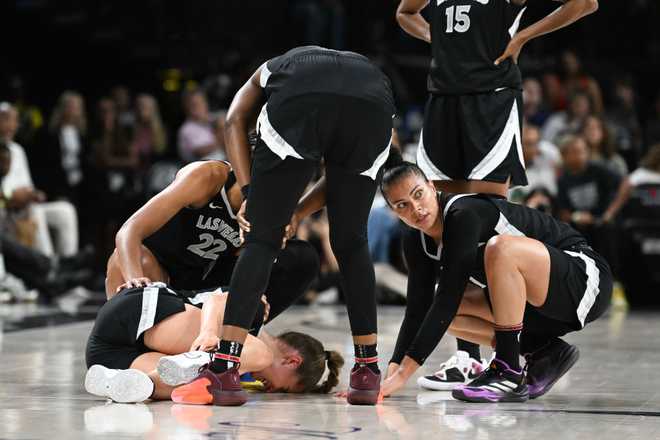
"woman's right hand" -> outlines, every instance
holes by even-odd
[[[209,351],[217,349],[219,341],[217,334],[211,331],[202,331],[194,341],[191,346],[189,351]]]
[[[126,289],[130,288],[145,287],[152,282],[149,278],[145,277],[134,278],[130,279],[117,287],[116,292]]]

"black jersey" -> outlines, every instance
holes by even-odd
[[[407,296],[408,304],[392,361],[399,363],[406,353],[421,364],[437,345],[454,318],[459,306],[468,280],[484,288],[486,284],[484,261],[484,248],[489,239],[500,234],[530,237],[558,249],[568,249],[586,244],[585,238],[565,223],[561,222],[542,212],[498,198],[483,195],[467,194],[459,195],[440,193],[439,198],[444,223],[441,247],[437,246],[433,240],[418,230],[412,228],[404,238],[404,252],[409,267],[414,268],[409,274]]]
[[[524,8],[516,5],[509,0],[430,0],[430,18],[432,58],[428,82],[429,92],[441,94],[463,94],[487,92],[502,88],[521,88],[521,74],[517,65],[509,58],[496,67],[493,62],[502,54],[518,28]]]
[[[227,193],[237,180],[231,171],[226,182],[219,192],[206,204],[200,208],[192,208],[188,207],[181,210],[156,232],[144,240],[144,245],[151,250],[168,272],[177,267],[177,272],[182,271],[186,268],[203,268],[202,276],[204,279],[220,260],[235,260],[237,251],[241,245],[238,225],[235,214],[230,206]]]
[[[317,93],[324,94],[334,94],[372,101],[386,106],[392,115],[395,111],[394,101],[389,78],[367,58],[354,52],[332,50],[316,46],[305,46],[295,48],[266,62],[262,67],[260,81],[269,104],[275,106],[298,96]]]

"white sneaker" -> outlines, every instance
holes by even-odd
[[[201,367],[207,364],[211,361],[211,357],[210,353],[202,351],[193,351],[177,355],[165,356],[160,359],[157,365],[157,372],[164,383],[171,386],[175,386],[189,382],[197,376]]]
[[[85,379],[85,387],[86,391],[97,396],[109,398],[114,401],[120,403],[135,403],[142,402],[150,398],[154,390],[154,384],[147,374],[139,370],[133,369],[120,370],[107,368],[101,365],[93,365],[87,372]]]
[[[420,387],[426,389],[440,391],[445,391],[452,390],[458,385],[465,384],[477,377],[488,365],[486,361],[482,359],[481,361],[471,358],[467,352],[458,350],[447,362],[441,364],[439,370],[432,375],[420,377],[417,382]]]

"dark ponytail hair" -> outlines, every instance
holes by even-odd
[[[402,156],[401,151],[397,148],[391,147],[388,158],[383,166],[383,174],[380,185],[380,189],[381,193],[389,205],[389,201],[387,197],[386,192],[390,186],[395,184],[405,177],[412,175],[417,175],[425,181],[429,180],[428,179],[422,170],[415,164],[404,160]]]
[[[290,331],[280,334],[277,338],[281,341],[299,352],[303,359],[296,371],[300,385],[301,383],[304,393],[315,393],[328,394],[339,382],[339,373],[341,368],[344,364],[344,360],[341,354],[336,351],[329,351],[325,350],[321,342],[309,335],[297,332]],[[325,370],[326,362],[329,372],[328,376],[324,383],[318,384]]]

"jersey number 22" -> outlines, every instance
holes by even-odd
[[[445,11],[447,19],[447,24],[446,33],[452,33],[454,32],[463,33],[469,30],[471,22],[468,14],[471,8],[471,5],[458,5],[448,7]]]
[[[227,249],[227,244],[223,240],[217,239],[212,235],[208,233],[199,234],[200,243],[189,245],[187,249],[200,257],[213,260],[217,260],[220,253]],[[214,244],[216,246],[211,248]]]

